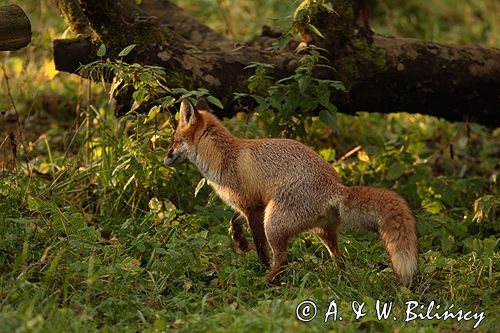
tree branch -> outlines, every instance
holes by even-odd
[[[475,46],[453,46],[406,38],[396,38],[374,35],[369,30],[357,29],[351,0],[335,0],[334,12],[307,0],[300,7],[308,12],[294,22],[305,37],[313,43],[327,50],[327,56],[336,71],[327,78],[343,81],[350,91],[345,95],[336,95],[334,100],[340,112],[353,113],[357,111],[390,112],[402,111],[423,113],[457,121],[472,120],[493,127],[500,126],[500,49]],[[180,8],[165,0],[144,0],[140,8],[131,0],[101,1],[77,0],[78,5],[88,25],[79,26],[69,20],[69,24],[78,32],[87,33],[88,41],[72,44],[54,42],[56,69],[71,71],[84,59],[91,60],[95,59],[96,46],[102,42],[106,44],[109,57],[115,55],[128,45],[134,43],[138,45],[126,60],[147,65],[158,65],[164,67],[167,73],[166,82],[173,87],[181,86],[190,89],[202,87],[208,89],[226,105],[223,115],[230,115],[237,111],[231,102],[234,92],[246,92],[245,82],[253,72],[244,68],[252,62],[271,63],[275,69],[269,74],[276,80],[289,76],[297,68],[299,56],[294,52],[286,51],[275,53],[266,50],[272,38],[263,43],[237,45],[188,15]],[[318,28],[326,38],[320,38],[307,30],[308,22]],[[56,0],[75,4],[75,0]],[[96,35],[88,34],[86,26]],[[76,54],[69,59],[65,54]],[[66,10],[64,6],[58,6],[62,11]],[[69,47],[73,53],[65,53]],[[89,51],[88,42],[93,44]]]

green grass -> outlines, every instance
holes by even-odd
[[[205,186],[195,199],[193,192],[199,177],[193,167],[184,167],[176,172],[161,166],[161,152],[144,147],[132,136],[121,143],[109,134],[116,131],[99,133],[106,139],[107,161],[103,155],[97,156],[89,168],[59,165],[54,180],[18,174],[6,174],[0,187],[0,241],[1,331],[181,331],[312,331],[385,331],[398,327],[405,331],[469,330],[475,322],[427,320],[404,321],[406,302],[417,301],[427,305],[432,301],[444,308],[454,304],[456,309],[486,314],[477,331],[497,331],[498,277],[498,206],[482,212],[490,214],[474,218],[474,200],[492,195],[498,199],[498,187],[484,178],[492,170],[462,178],[437,176],[431,171],[434,165],[419,161],[432,146],[411,152],[411,143],[396,145],[385,143],[379,150],[359,159],[352,157],[335,165],[348,183],[372,183],[393,188],[406,195],[416,212],[420,237],[419,278],[410,290],[398,286],[388,265],[389,260],[377,236],[345,230],[342,235],[341,246],[347,268],[340,269],[314,237],[303,235],[289,245],[290,265],[283,274],[283,286],[269,286],[265,281],[266,269],[260,265],[254,251],[242,257],[232,250],[228,233],[228,221],[232,214]],[[339,116],[341,127],[353,133],[366,130],[365,121],[370,118],[373,130],[388,123],[389,118],[365,114],[360,117]],[[295,317],[295,308],[302,300],[313,300],[318,306],[318,317],[309,323],[301,323]],[[375,305],[377,300],[393,303],[395,320],[376,320]],[[342,321],[324,323],[324,315],[332,299],[338,304]],[[498,131],[493,134],[476,127],[482,139],[477,142],[481,151],[498,140]],[[394,149],[405,166],[403,173],[394,181],[387,164],[394,161]],[[366,316],[357,321],[350,307],[352,301],[365,302]],[[148,170],[143,165],[157,170],[156,181],[146,187]],[[123,156],[115,155],[120,148],[131,160],[129,168],[123,166]],[[439,127],[444,122],[422,118],[426,126]],[[453,159],[443,156],[444,164],[453,169]],[[416,126],[397,116],[398,125]],[[131,175],[139,181],[124,189]],[[144,165],[140,164],[140,154],[150,154]],[[462,126],[447,124],[452,134]],[[499,158],[486,154],[482,163]],[[176,186],[176,199],[166,193]],[[316,133],[329,130],[319,125]],[[467,153],[457,148],[457,157]],[[113,120],[118,127],[123,121]]]
[[[395,281],[387,255],[377,235],[344,229],[339,243],[347,266],[340,269],[317,239],[304,233],[288,245],[290,264],[282,275],[283,286],[269,286],[265,281],[266,268],[260,264],[254,251],[243,257],[233,252],[228,230],[229,220],[233,213],[205,186],[194,196],[201,175],[190,165],[175,170],[161,165],[171,130],[171,117],[161,114],[147,122],[147,116],[128,116],[116,120],[102,85],[91,85],[91,97],[87,96],[88,85],[75,76],[50,72],[50,38],[64,32],[64,25],[49,2],[22,2],[34,25],[34,43],[24,50],[1,54],[0,109],[12,115],[11,96],[25,133],[22,140],[17,123],[0,118],[0,318],[0,332],[256,332],[399,332],[448,332],[471,331],[477,320],[404,320],[408,301],[417,301],[426,307],[434,301],[441,313],[454,303],[453,309],[485,314],[476,332],[499,332],[498,306],[500,193],[498,183],[500,130],[491,131],[475,124],[451,123],[429,117],[409,114],[337,116],[338,133],[334,133],[315,118],[308,122],[305,141],[334,166],[346,184],[380,185],[398,191],[408,200],[417,217],[420,246],[418,278],[410,289],[400,287]],[[466,9],[463,16],[452,15],[436,38],[468,42],[491,43],[484,33],[467,37],[460,17],[468,18]],[[265,127],[254,118],[240,115],[224,121],[236,134],[250,137],[266,135]],[[296,306],[306,299],[316,302],[318,311],[316,318],[306,324],[296,319]],[[419,3],[412,2],[392,10],[399,23],[389,27],[402,34],[412,30],[417,37],[422,35],[403,22],[407,12]],[[392,302],[393,310],[388,320],[377,320],[376,301]],[[344,319],[323,321],[331,301],[338,305],[338,315]],[[366,315],[357,320],[351,306],[353,301],[363,302]],[[438,3],[453,12],[470,5],[442,0]],[[282,14],[279,4],[261,5],[262,13]],[[205,17],[222,30],[217,9],[207,13]],[[3,139],[13,132],[18,143],[17,156],[13,156],[9,140]],[[479,31],[491,31],[490,21],[499,14],[491,15]],[[421,24],[445,25],[431,17]],[[416,14],[422,17],[429,8],[425,3]],[[214,6],[217,2],[199,1],[197,6]],[[229,5],[232,15],[246,9]],[[482,1],[479,10],[487,10],[492,2]],[[8,74],[11,94],[7,93],[4,71]],[[345,155],[357,146],[363,147],[350,156]],[[82,116],[74,116],[78,104]]]

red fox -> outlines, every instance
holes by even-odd
[[[339,257],[338,237],[342,224],[378,231],[391,259],[393,270],[403,285],[408,287],[417,271],[417,237],[414,217],[406,201],[396,193],[386,189],[362,186],[344,186],[335,170],[318,154],[298,141],[287,139],[243,139],[235,136],[209,111],[205,101],[194,106],[185,98],[181,104],[179,124],[173,136],[172,144],[164,160],[164,165],[174,167],[188,160],[194,164],[221,198],[239,214],[231,222],[232,236],[244,250],[249,247],[242,234],[238,216],[244,217],[249,225],[258,256],[265,265],[269,264],[267,244],[272,248],[273,264],[266,278],[269,283],[277,282],[276,277],[288,262],[286,248],[290,238],[304,231],[310,231],[317,235],[333,257]]]

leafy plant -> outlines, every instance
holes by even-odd
[[[255,100],[257,104],[255,109],[258,118],[270,136],[284,136],[293,138],[300,137],[306,137],[306,126],[311,125],[311,117],[318,111],[320,120],[336,131],[338,130],[335,118],[337,109],[330,101],[332,91],[345,91],[344,85],[338,81],[315,78],[315,71],[319,69],[333,71],[333,67],[320,63],[327,59],[321,55],[319,48],[311,46],[306,54],[301,57],[299,67],[295,70],[295,74],[273,83],[269,82],[271,77],[267,75],[267,70],[273,69],[271,65],[258,63],[247,66],[247,68],[255,68],[255,74],[248,79],[249,94],[243,93],[236,94],[236,99],[249,96]]]
[[[161,109],[169,109],[179,100],[190,97],[198,99],[206,98],[208,102],[213,104],[220,108],[224,108],[222,104],[216,97],[210,95],[208,90],[202,88],[190,91],[183,88],[172,88],[166,86],[165,76],[165,72],[162,67],[127,63],[121,59],[132,51],[136,44],[132,44],[124,48],[119,54],[120,59],[116,59],[104,58],[106,54],[106,48],[103,43],[97,52],[100,59],[82,66],[79,70],[83,76],[96,81],[102,81],[104,86],[106,86],[105,80],[113,79],[109,91],[110,100],[118,95],[122,92],[131,89],[132,93],[133,103],[131,109],[127,112],[130,114],[137,110],[142,104],[150,101],[154,101],[154,106],[150,109],[146,122],[154,119]]]

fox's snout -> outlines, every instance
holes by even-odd
[[[180,111],[180,117],[175,137],[172,136],[171,145],[163,161],[164,166],[175,167],[187,161],[193,149],[192,138],[198,126],[196,126],[199,115],[198,111],[192,106],[188,99],[184,99],[181,104]]]
[[[180,144],[179,143],[174,141],[168,151],[163,161],[164,165],[170,167],[175,167],[180,165],[188,160],[187,153],[187,147],[185,142],[184,142]]]
[[[166,166],[173,166],[174,159],[173,157],[173,153],[172,149],[169,149],[169,150],[163,161],[163,164]]]
[[[167,153],[167,154],[164,159],[163,162],[164,165],[170,167],[175,167],[182,163],[185,160],[178,154],[174,154],[174,149],[171,148]]]

